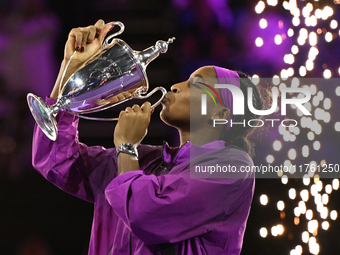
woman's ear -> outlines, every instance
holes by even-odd
[[[223,108],[213,114],[211,117],[210,121],[213,121],[215,119],[222,119],[227,120],[229,118],[230,114],[230,110],[227,108]]]
[[[215,120],[216,119],[222,119],[226,120],[228,119],[230,115],[230,111],[229,109],[224,107],[225,108],[223,108],[216,112],[212,115],[209,121],[211,122]]]
[[[228,108],[224,108],[220,111],[221,119],[228,119],[230,116],[230,110]]]

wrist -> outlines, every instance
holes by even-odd
[[[130,171],[140,170],[138,159],[136,156],[124,153],[120,153],[117,160],[118,164],[118,175],[120,175]]]
[[[117,156],[118,159],[122,159],[124,160],[129,159],[127,160],[137,161],[138,163],[138,157],[134,155],[125,153],[121,152],[123,153],[119,153]]]

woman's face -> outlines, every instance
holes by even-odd
[[[167,124],[174,127],[183,129],[190,130],[190,126],[196,125],[200,126],[200,124],[205,123],[211,119],[212,115],[211,111],[213,110],[215,105],[212,100],[207,99],[207,115],[201,115],[201,95],[206,93],[197,87],[204,87],[198,83],[201,82],[214,86],[212,78],[216,78],[216,72],[212,66],[206,66],[198,69],[192,73],[187,81],[175,84],[171,87],[171,91],[168,92],[166,98],[162,102],[163,107],[159,117]],[[190,111],[190,104],[192,108]]]

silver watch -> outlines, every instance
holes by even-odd
[[[130,143],[123,143],[119,145],[117,153],[117,157],[121,152],[136,156],[138,159],[138,153],[137,148]]]

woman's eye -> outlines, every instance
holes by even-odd
[[[199,80],[199,79],[200,78],[196,77],[190,80],[190,86],[193,86],[198,87],[200,83]]]
[[[198,87],[198,84],[193,81],[190,81],[190,88],[194,87]]]

